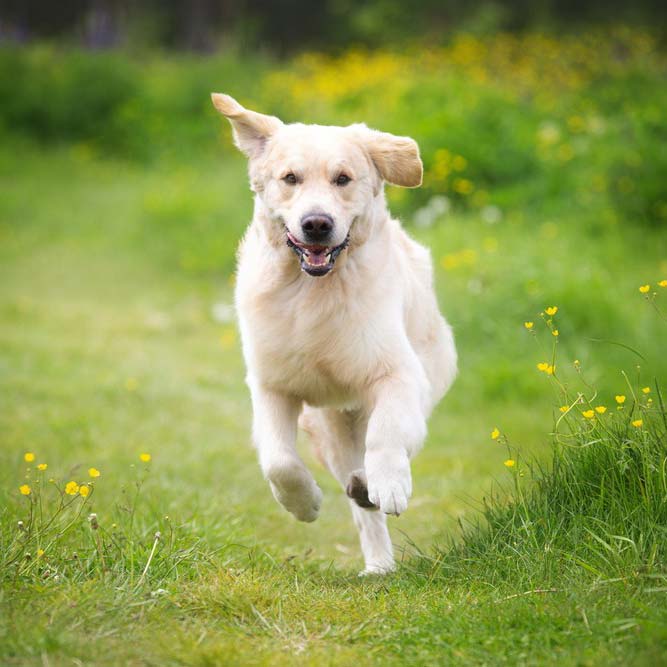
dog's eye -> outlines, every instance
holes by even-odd
[[[337,186],[344,186],[348,184],[352,179],[348,176],[345,174],[340,174],[334,181]]]
[[[294,173],[290,172],[281,179],[286,183],[290,185],[296,185],[297,183],[297,178]]]

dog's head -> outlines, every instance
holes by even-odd
[[[249,170],[252,189],[259,197],[270,219],[272,239],[290,246],[298,256],[303,270],[312,276],[323,276],[332,269],[337,257],[347,247],[353,222],[369,216],[375,199],[381,195],[383,181],[406,187],[418,187],[421,183],[423,170],[418,147],[415,140],[369,129],[364,125],[341,127],[295,124],[284,124],[277,118],[247,110],[232,98],[222,94],[212,94],[213,105],[231,122],[236,145],[249,159]]]

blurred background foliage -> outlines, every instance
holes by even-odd
[[[460,0],[423,0],[417,4],[395,0],[324,0],[315,4],[298,0],[64,0],[54,3],[37,0],[4,0],[0,13],[0,36],[20,41],[43,38],[65,40],[95,48],[121,47],[135,49],[158,48],[208,52],[233,47],[248,51],[260,50],[279,55],[292,54],[306,50],[334,52],[359,44],[375,47],[391,44],[401,46],[412,43],[440,44],[456,32],[480,34],[531,29],[585,29],[592,24],[629,24],[659,26],[667,17],[667,6],[658,0],[640,0],[630,3],[619,0],[588,0],[582,3],[571,0],[485,0],[473,3]]]
[[[548,211],[576,206],[577,215],[611,223],[620,215],[649,226],[667,223],[667,126],[663,109],[667,108],[666,61],[656,33],[647,28],[617,26],[564,34],[532,30],[519,33],[499,32],[487,35],[456,33],[437,45],[411,44],[399,49],[389,42],[375,50],[353,45],[338,54],[305,51],[284,61],[270,55],[230,50],[209,54],[88,50],[55,42],[5,43],[0,50],[0,137],[22,137],[44,144],[72,143],[88,153],[147,161],[175,158],[181,160],[233,150],[208,101],[212,88],[237,95],[244,104],[292,121],[344,124],[364,119],[369,125],[414,136],[420,144],[426,168],[425,187],[416,193],[393,191],[393,203],[399,212],[411,211],[435,195],[446,195],[449,202],[463,209],[533,205]]]
[[[518,392],[531,395],[540,379],[516,375],[513,356],[500,352],[512,344],[514,333],[494,331],[494,321],[532,317],[546,299],[568,301],[567,324],[596,338],[621,340],[632,325],[636,339],[652,349],[657,331],[633,315],[635,305],[617,300],[616,292],[667,274],[664,234],[667,219],[667,63],[659,4],[521,2],[473,3],[427,1],[415,7],[389,0],[362,3],[244,2],[115,2],[111,0],[82,0],[55,5],[41,2],[5,2],[0,11],[0,130],[5,169],[19,179],[18,185],[6,177],[0,221],[8,239],[20,237],[16,221],[33,222],[36,238],[46,238],[47,229],[114,240],[146,260],[152,256],[162,269],[207,281],[233,274],[234,248],[251,214],[242,158],[231,145],[229,128],[209,104],[212,89],[230,93],[247,106],[294,121],[342,124],[360,122],[417,139],[425,165],[424,187],[416,190],[388,188],[391,209],[434,251],[439,290],[464,341],[463,357],[488,398],[500,396],[510,380]],[[105,228],[91,228],[85,215],[97,197],[106,203]],[[630,276],[631,267],[653,261],[649,276]],[[627,353],[606,349],[605,358],[628,362]],[[42,196],[28,202],[27,185],[39,186]],[[73,215],[70,203],[78,193],[86,198]],[[490,363],[489,337],[494,337],[499,353]],[[101,170],[100,186],[88,178]],[[599,359],[600,374],[609,367]]]
[[[658,334],[619,294],[667,276],[667,114],[667,56],[661,4],[521,2],[473,3],[429,1],[412,6],[390,0],[354,3],[254,2],[125,2],[82,0],[54,5],[41,2],[4,2],[0,13],[0,140],[6,177],[0,204],[0,228],[6,239],[21,238],[17,219],[39,239],[55,228],[65,235],[111,239],[143,262],[153,258],[162,269],[210,289],[213,276],[232,281],[235,247],[251,215],[244,161],[231,144],[229,126],[213,109],[208,95],[214,90],[230,93],[249,107],[293,121],[341,124],[359,122],[417,139],[426,170],[422,189],[387,188],[391,209],[434,252],[439,292],[463,342],[463,360],[488,397],[502,396],[508,382],[527,396],[535,391],[540,378],[518,376],[514,365],[524,351],[507,352],[516,333],[495,331],[495,321],[531,319],[548,301],[567,300],[570,328],[598,339],[631,339],[653,350]],[[606,374],[612,361],[635,363],[629,353],[607,347],[597,369]],[[108,210],[92,214],[106,226],[92,227],[86,216],[103,201]],[[30,199],[27,191],[38,183],[42,196]],[[72,200],[85,197],[74,213]]]

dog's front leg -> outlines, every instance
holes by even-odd
[[[275,498],[300,521],[311,522],[318,517],[322,496],[320,489],[296,451],[296,438],[297,420],[301,405],[301,401],[264,388],[249,381],[253,406],[253,438],[259,454],[260,464],[265,477],[268,481]]]
[[[374,403],[370,416],[366,438],[366,449],[364,462],[368,485],[368,494],[369,500],[387,514],[399,515],[406,510],[412,491],[410,459],[420,448],[426,435],[426,423],[420,397],[419,383],[410,377],[388,376],[379,381],[374,388]]]

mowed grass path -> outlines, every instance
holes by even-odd
[[[655,664],[663,658],[664,624],[651,610],[656,598],[630,594],[621,582],[579,588],[566,581],[556,592],[526,595],[516,584],[432,580],[411,558],[412,543],[425,550],[456,535],[457,518],[473,516],[497,479],[507,479],[507,452],[491,441],[489,431],[498,424],[523,451],[546,452],[553,408],[551,385],[534,369],[543,354],[528,338],[522,323],[553,302],[562,307],[561,355],[581,358],[607,401],[622,388],[621,368],[633,370],[636,360],[628,350],[587,340],[618,337],[643,349],[654,373],[664,373],[658,326],[635,292],[637,285],[665,268],[665,236],[622,228],[581,230],[566,216],[554,222],[523,214],[491,226],[474,217],[450,218],[416,235],[433,248],[442,306],[456,329],[461,355],[461,378],[431,420],[428,444],[414,463],[415,493],[409,512],[390,523],[397,546],[408,549],[400,572],[385,579],[358,580],[361,561],[347,503],[331,477],[314,462],[304,441],[303,454],[325,493],[321,517],[312,525],[298,524],[276,504],[261,477],[249,441],[250,407],[234,322],[220,323],[211,315],[215,303],[231,304],[234,250],[252,209],[242,161],[144,167],[101,162],[80,151],[38,152],[23,148],[0,157],[0,500],[4,541],[27,506],[17,491],[24,474],[23,452],[34,451],[57,479],[82,478],[90,465],[102,470],[89,508],[108,529],[142,471],[138,453],[151,452],[152,462],[136,506],[135,529],[145,554],[156,530],[171,535],[184,556],[171,568],[149,570],[145,582],[137,582],[145,562],[118,562],[109,577],[3,578],[0,620],[0,655],[7,664],[403,664]],[[439,258],[460,252],[460,268],[445,272]],[[91,551],[85,525],[71,542]]]

